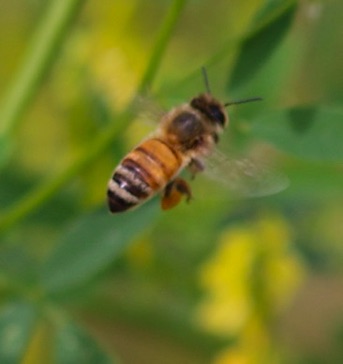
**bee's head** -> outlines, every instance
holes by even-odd
[[[209,84],[207,73],[205,68],[203,66],[202,71],[207,92],[196,97],[191,100],[190,105],[194,108],[199,111],[218,127],[222,129],[227,126],[229,120],[227,113],[225,109],[227,106],[261,100],[259,97],[244,99],[231,102],[223,103],[220,102],[212,96]]]
[[[207,118],[212,122],[217,125],[221,128],[223,128],[227,125],[228,121],[228,117],[225,109],[225,105],[224,105],[214,98],[208,93],[199,95],[191,100],[190,105],[195,109],[201,112]]]

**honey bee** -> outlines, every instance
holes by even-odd
[[[228,125],[229,119],[225,108],[230,105],[260,100],[260,98],[252,98],[223,104],[211,95],[206,72],[203,68],[203,73],[207,92],[195,97],[189,102],[174,108],[163,116],[155,133],[150,137],[143,141],[124,157],[116,168],[108,184],[107,194],[109,210],[113,213],[123,212],[142,204],[157,193],[162,191],[161,208],[166,210],[174,208],[184,197],[188,203],[192,197],[191,188],[185,180],[179,177],[180,172],[187,167],[193,177],[204,170],[204,159],[212,153],[219,140],[219,136]]]

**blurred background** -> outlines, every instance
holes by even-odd
[[[343,34],[341,1],[217,0],[110,1],[52,0],[2,1],[0,16],[1,85],[0,134],[0,293],[0,363],[187,363],[244,364],[277,363],[343,363]],[[191,183],[194,197],[190,204],[182,203],[173,210],[162,212],[159,207],[159,196],[132,212],[111,216],[107,210],[106,197],[107,182],[120,159],[155,127],[160,114],[206,90],[200,68],[206,66],[212,93],[225,102],[259,95],[264,101],[229,108],[230,124],[220,143],[220,150],[231,159],[241,155],[256,158],[275,169],[262,184],[267,196],[238,198],[225,186],[200,175]],[[271,193],[286,186],[279,173],[289,178],[289,186],[276,194]],[[218,173],[225,179],[228,174],[223,170]]]

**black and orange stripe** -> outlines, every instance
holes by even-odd
[[[183,164],[183,159],[180,153],[162,140],[158,138],[152,138],[143,142],[128,154],[121,162],[116,169],[109,183],[107,192],[109,208],[112,213],[121,212],[129,209],[143,202],[147,199],[153,196],[154,193],[164,188],[169,181],[178,173]]]

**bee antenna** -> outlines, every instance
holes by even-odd
[[[230,102],[225,103],[224,105],[225,107],[233,105],[246,103],[251,102],[259,101],[264,100],[260,97],[252,97],[254,98],[250,98],[238,100]]]
[[[201,69],[205,85],[206,91],[210,94],[211,94],[211,90],[210,89],[208,75],[205,67],[203,66]]]

